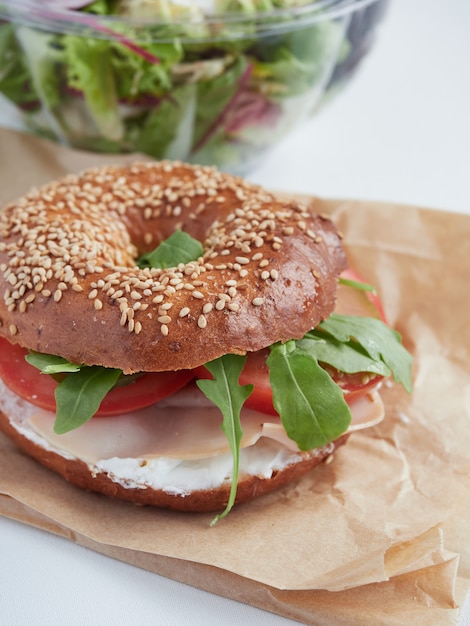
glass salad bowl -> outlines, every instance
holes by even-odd
[[[266,151],[314,111],[329,89],[335,90],[371,43],[381,8],[387,0],[199,0],[0,0],[0,94],[15,105],[26,130],[78,149],[107,153],[141,152],[157,159],[168,158],[215,165],[228,172],[247,173]]]

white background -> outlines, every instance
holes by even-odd
[[[346,91],[279,146],[250,178],[268,187],[325,196],[398,201],[446,210],[470,213],[470,0],[393,0],[375,49]],[[42,625],[100,626],[110,624],[207,625],[256,624],[270,626],[294,623],[283,618],[185,586],[91,552],[67,541],[6,519],[0,519],[0,623],[5,626]],[[0,102],[0,123],[13,118],[6,103]],[[470,625],[470,606],[461,618],[461,624]]]

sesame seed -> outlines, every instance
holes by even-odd
[[[162,315],[164,316],[160,316],[157,318],[160,323],[163,324],[167,324],[171,322],[171,317],[170,317],[166,315]]]
[[[164,336],[168,336],[169,332],[168,326],[164,324],[162,324],[160,328],[161,334]]]
[[[252,300],[252,304],[255,306],[259,306],[263,305],[265,300],[264,299],[263,297],[256,297]]]
[[[198,327],[202,329],[206,328],[207,326],[207,321],[206,317],[202,314],[198,317]]]
[[[241,265],[247,264],[251,261],[248,258],[240,256],[237,256],[235,260],[237,260],[235,261]]]
[[[188,307],[183,307],[179,313],[179,317],[181,318],[185,317],[190,313],[190,309]]]

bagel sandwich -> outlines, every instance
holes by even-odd
[[[378,423],[385,414],[378,388],[390,376],[411,390],[411,358],[397,333],[386,325],[379,301],[350,272],[339,232],[329,218],[297,203],[281,201],[264,189],[212,168],[165,161],[90,169],[33,190],[0,211],[0,429],[26,453],[81,488],[137,503],[185,511],[222,511],[215,520],[227,514],[234,504],[244,502],[295,480],[329,457],[356,429]]]

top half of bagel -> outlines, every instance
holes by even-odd
[[[35,351],[59,355],[73,362],[119,368],[128,373],[139,371],[165,371],[194,368],[224,354],[253,352],[276,342],[301,337],[334,310],[337,278],[347,263],[340,236],[329,219],[293,202],[283,202],[261,188],[211,168],[170,162],[136,163],[129,166],[93,169],[55,181],[31,192],[0,210],[0,336]],[[179,228],[203,243],[204,254],[197,260],[168,269],[140,269],[135,261]]]

